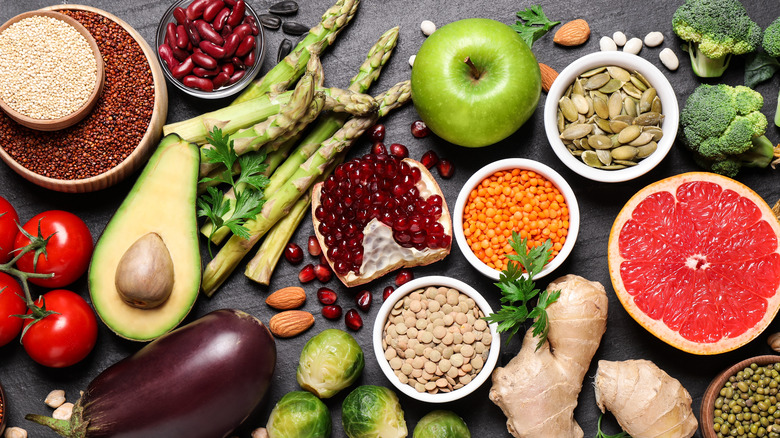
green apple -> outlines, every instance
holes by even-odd
[[[535,56],[519,35],[507,25],[490,19],[472,18],[450,23],[435,31],[422,45],[414,61],[411,78],[413,103],[421,118],[436,135],[452,143],[469,147],[482,147],[501,141],[516,131],[535,111],[541,94],[541,75]]]

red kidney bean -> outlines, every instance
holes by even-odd
[[[203,91],[209,92],[213,91],[214,87],[212,81],[208,79],[199,77],[192,75],[188,75],[183,78],[182,81],[185,86],[202,90]]]
[[[194,67],[191,73],[199,77],[208,77],[208,78],[216,76],[221,72],[218,68],[210,69],[205,69],[201,67]]]
[[[202,16],[204,10],[211,0],[195,0],[185,9],[186,17],[191,20],[194,20]]]
[[[218,12],[214,19],[212,23],[213,28],[217,31],[221,31],[222,30],[231,11],[229,7],[225,7]]]
[[[184,24],[187,19],[185,10],[184,9],[180,7],[176,7],[173,12],[174,19],[175,19],[178,24]]]
[[[172,50],[174,56],[178,61],[183,62],[186,58],[190,56],[190,53],[182,49],[177,47],[174,45],[175,46],[171,46]]]
[[[253,35],[257,36],[259,32],[259,28],[256,21],[254,17],[250,15],[247,15],[244,19],[242,23],[247,24],[251,27]]]
[[[179,63],[174,56],[172,50],[170,46],[166,44],[163,44],[158,47],[158,51],[160,56],[167,65],[170,71],[174,68],[179,65]]]
[[[171,48],[176,47],[177,43],[176,31],[177,27],[175,23],[171,22],[166,25],[165,44],[166,42]]]
[[[254,65],[256,59],[254,50],[251,50],[242,60],[245,66],[250,67]]]
[[[224,0],[227,6],[231,8],[234,8],[236,5],[237,0]]]
[[[223,63],[220,67],[221,71],[227,73],[228,77],[232,76],[235,71],[235,67],[232,63],[228,62],[227,63]]]
[[[188,57],[177,66],[171,69],[171,73],[173,77],[177,79],[181,79],[185,76],[191,73],[194,67],[194,64],[191,58],[192,57]]]
[[[255,38],[253,35],[249,35],[242,39],[235,53],[236,56],[242,57],[248,53],[253,49],[255,45]],[[248,62],[244,64],[250,65]]]
[[[176,27],[176,45],[182,49],[186,49],[189,42],[189,37],[187,33],[186,29],[184,25],[181,24]]]
[[[197,47],[201,40],[201,38],[194,23],[189,20],[185,26],[187,30],[187,34],[190,41],[192,45]]]
[[[206,21],[211,23],[219,12],[224,8],[224,2],[221,0],[212,0],[212,2],[204,9],[203,14],[203,19]]]
[[[233,27],[226,24],[223,27],[221,33],[220,31],[220,35],[224,38],[228,36],[232,33],[233,33]]]
[[[226,84],[230,80],[230,76],[227,72],[223,71],[211,80],[215,89],[217,89],[221,87]]]
[[[240,37],[235,32],[227,37],[223,46],[224,52],[225,53],[224,57],[228,58],[233,56],[240,45],[241,41]]]
[[[228,81],[227,85],[231,85],[237,82],[246,74],[246,70],[241,70],[237,71],[231,76],[229,81]]]
[[[223,37],[211,27],[211,25],[205,21],[201,20],[196,20],[195,25],[198,32],[203,40],[207,40],[213,43],[218,46],[222,46],[225,42]]]
[[[204,41],[199,42],[199,47],[202,51],[210,56],[215,59],[221,59],[225,58],[225,52],[224,48],[217,45],[210,41]]]
[[[199,66],[203,67],[203,68],[211,70],[216,69],[218,65],[216,60],[210,56],[204,53],[200,52],[196,52],[191,55],[193,62]]]
[[[241,59],[237,57],[233,57],[231,60],[232,64],[234,65],[236,69],[241,70],[245,70],[247,66],[245,65]]]
[[[244,0],[238,0],[235,5],[230,15],[227,20],[226,24],[227,24],[233,27],[237,26],[244,19],[246,7]]]
[[[239,40],[242,40],[247,36],[252,34],[252,30],[250,25],[245,23],[234,28],[233,33],[239,35]]]

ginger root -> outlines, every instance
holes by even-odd
[[[612,412],[621,427],[634,438],[691,438],[699,427],[691,407],[692,400],[686,389],[676,380],[648,360],[631,360],[616,362],[601,360],[598,364],[598,368],[595,380],[595,392],[597,404],[603,413],[607,408]]]
[[[514,437],[541,438],[583,438],[583,432],[572,416],[584,377],[606,329],[608,299],[604,288],[599,282],[592,282],[578,276],[568,275],[551,282],[547,290],[560,290],[561,294],[558,300],[547,308],[549,319],[549,330],[547,341],[536,351],[537,340],[531,330],[527,330],[520,353],[503,368],[497,368],[492,375],[493,385],[489,394],[490,399],[501,408],[507,418],[507,429]]]

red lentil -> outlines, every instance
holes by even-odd
[[[2,146],[13,159],[31,171],[47,177],[66,180],[85,179],[106,172],[119,164],[132,153],[143,137],[151,119],[154,105],[154,85],[150,66],[140,46],[126,30],[110,19],[94,12],[71,10],[59,10],[80,22],[92,35],[96,41],[105,62],[105,80],[103,92],[91,114],[78,124],[60,131],[46,132],[36,131],[19,125],[0,112],[0,136],[3,140]]]
[[[569,223],[569,211],[563,196],[552,183],[540,175],[528,170],[514,169],[510,171],[499,171],[484,180],[470,193],[463,215],[463,229],[468,244],[477,257],[493,269],[504,270],[507,266],[506,254],[515,254],[509,243],[513,230],[527,240],[529,247],[537,247],[550,238],[553,245],[551,257],[555,257],[562,248],[567,235]]]

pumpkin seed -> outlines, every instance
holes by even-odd
[[[598,157],[597,153],[594,151],[584,151],[581,156],[583,162],[589,166],[594,167],[601,167],[601,162]]]
[[[641,91],[644,91],[649,87],[643,83],[640,79],[635,76],[632,76],[630,80],[633,85],[638,89]]]
[[[647,157],[657,150],[657,143],[654,141],[642,146],[637,148],[637,154],[636,159],[642,159]]]
[[[651,87],[651,85],[649,81],[640,73],[635,71],[634,73],[635,77],[641,81],[645,86],[645,88],[647,88]]]
[[[620,131],[618,135],[618,141],[623,144],[627,144],[635,139],[640,135],[641,131],[641,127],[637,125],[631,125]]]
[[[655,88],[651,87],[644,91],[639,102],[639,106],[640,112],[644,113],[645,112],[650,111],[653,101],[657,95]]]
[[[637,138],[630,142],[628,144],[635,147],[644,145],[650,142],[653,138],[653,134],[648,132],[642,132]]]
[[[586,114],[588,111],[588,105],[587,101],[583,95],[579,94],[572,93],[571,100],[575,107],[577,112],[581,114]]]
[[[631,160],[636,157],[638,152],[636,148],[632,146],[622,146],[611,150],[611,154],[614,160]]]
[[[622,121],[630,125],[633,122],[634,118],[634,117],[627,115],[620,115],[616,117],[615,116],[614,120]]]
[[[662,113],[662,107],[660,98],[657,95],[653,100],[651,107],[651,111],[659,113]]]
[[[601,67],[598,67],[587,71],[582,73],[580,76],[581,77],[587,78],[593,76],[606,70],[605,66]]]
[[[619,80],[624,83],[630,81],[630,73],[626,70],[620,67],[616,66],[610,66],[606,69],[612,77]]]
[[[629,83],[624,84],[622,88],[624,92],[630,96],[635,98],[637,99],[641,98],[642,94],[642,91],[637,88],[634,84],[629,82]]]
[[[619,135],[620,134],[615,134],[610,137],[610,138],[612,142],[612,147],[614,148],[622,146],[618,139]]]
[[[290,15],[295,14],[298,10],[298,4],[294,1],[290,0],[287,0],[276,3],[269,8],[269,12],[279,15]]]
[[[287,21],[282,24],[282,31],[288,35],[299,36],[304,34],[309,31],[309,27],[297,22],[291,21]]]
[[[611,139],[604,135],[593,135],[587,138],[588,145],[595,149],[611,149],[612,145]]]
[[[572,85],[572,89],[571,93],[574,94],[583,95],[583,97],[585,93],[584,90],[582,86],[582,81],[578,78]]]
[[[643,128],[643,132],[648,132],[653,134],[653,140],[655,141],[659,141],[663,136],[663,132],[661,128],[654,126],[646,126]]]
[[[567,89],[565,93],[564,92],[564,97],[570,97],[572,93],[572,90],[573,88],[571,84]]]
[[[602,99],[606,102],[608,100],[608,96],[601,92],[597,90],[592,90],[590,91],[589,92],[590,96],[595,99],[597,97]]]
[[[613,133],[611,126],[610,128],[610,123],[608,120],[598,117],[594,120],[594,122],[601,130],[606,132],[609,133]]]
[[[559,107],[562,112],[565,119],[571,122],[577,121],[578,117],[578,112],[574,104],[569,97],[562,97],[559,101]]]
[[[613,119],[619,116],[623,109],[623,102],[620,93],[612,93],[609,98],[608,105],[609,118]]]
[[[622,85],[621,81],[617,79],[610,79],[605,85],[599,88],[599,92],[600,91],[606,94],[612,93],[620,89]]]
[[[634,119],[633,124],[637,125],[646,126],[659,125],[663,121],[664,117],[663,115],[656,112],[647,112],[640,115]]]
[[[637,164],[635,161],[625,160],[613,160],[613,163],[617,165],[623,165],[627,167],[634,166]]]
[[[609,126],[611,131],[616,134],[620,132],[624,129],[629,126],[629,124],[621,120],[613,120],[609,121]]]
[[[560,109],[557,112],[558,131],[561,132],[565,129],[565,119]]]
[[[580,124],[571,124],[560,134],[560,138],[572,140],[581,138],[586,136],[592,132],[593,125],[587,124]]]
[[[606,100],[599,97],[593,97],[593,104],[595,112],[600,118],[605,119],[609,118],[609,111],[608,106]]]
[[[623,107],[624,109],[626,114],[632,117],[636,117],[638,115],[637,106],[632,97],[628,96],[624,99],[623,103]]]
[[[590,96],[586,96],[585,98],[588,106],[588,110],[586,114],[587,117],[591,117],[594,115],[595,111],[593,100]]]
[[[573,150],[575,151],[571,151],[572,155],[576,157],[580,157],[584,151],[580,150]]]
[[[603,92],[605,91],[600,90],[603,86],[607,84],[611,79],[608,73],[600,73],[588,78],[588,79],[583,86],[584,90],[588,90],[598,89]]]
[[[611,153],[607,150],[597,150],[595,151],[597,155],[597,156],[602,164],[606,165],[610,165],[612,162],[612,157]]]
[[[611,164],[613,165],[605,166],[601,167],[601,169],[608,170],[617,170],[626,168],[626,166],[617,164]]]

